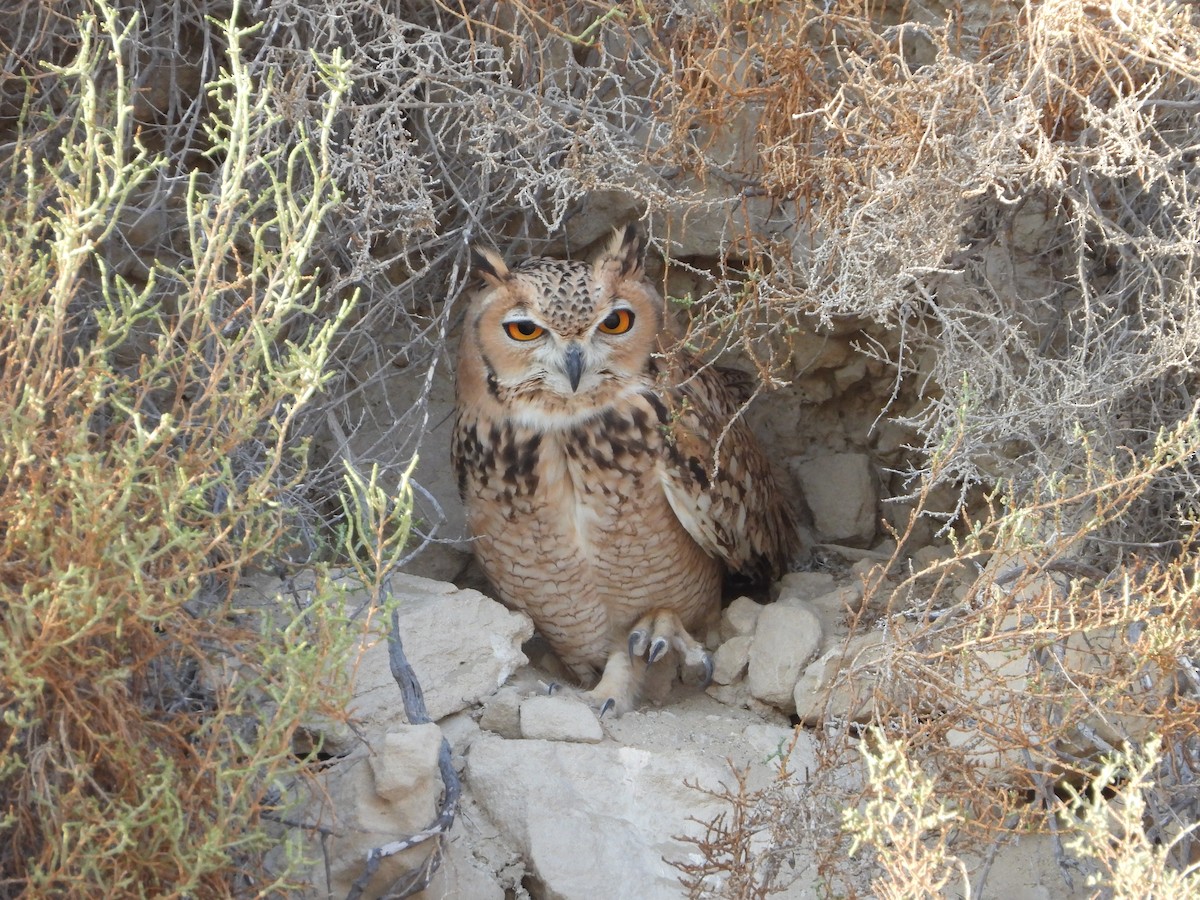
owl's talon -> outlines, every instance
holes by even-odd
[[[669,643],[664,637],[659,637],[652,643],[647,660],[650,665],[656,662],[666,653]]]
[[[713,660],[711,654],[705,652],[702,660],[703,672],[703,676],[699,686],[702,690],[707,688],[712,682],[715,669]]]
[[[610,697],[605,700],[601,706],[598,714],[598,718],[603,718],[605,714],[613,709],[615,705],[615,700]]]
[[[646,652],[646,647],[649,636],[647,632],[639,629],[631,632],[628,639],[628,649],[630,660],[643,656]]]
[[[552,681],[547,683],[543,682],[540,684],[545,688],[547,696],[553,696],[558,689],[562,686],[557,682]]]

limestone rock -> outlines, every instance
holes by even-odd
[[[479,722],[481,728],[506,738],[515,739],[521,737],[520,707],[522,698],[516,688],[506,687],[498,691],[486,701]]]
[[[320,787],[305,817],[314,824],[329,829],[324,841],[309,850],[316,857],[326,856],[312,869],[310,897],[345,896],[356,879],[363,873],[369,851],[425,828],[433,821],[442,785],[437,767],[437,751],[441,738],[437,725],[415,726],[399,726],[400,730],[370,741],[354,756],[339,760],[317,775]],[[384,859],[363,895],[367,899],[383,896],[395,881],[420,867],[430,852],[429,846],[418,846]]]
[[[792,599],[807,601],[828,593],[835,589],[835,578],[827,572],[792,572],[784,575],[772,588],[772,595],[777,602]]]
[[[748,667],[750,650],[753,639],[753,635],[735,635],[720,646],[713,655],[714,670],[712,680],[718,685],[729,685],[743,676]]]
[[[721,616],[720,635],[723,641],[738,635],[752,635],[763,606],[748,597],[742,596],[737,598],[723,611]]]
[[[406,655],[422,686],[429,715],[435,721],[474,704],[496,691],[526,659],[520,645],[532,635],[532,624],[526,616],[511,611],[478,592],[413,576],[394,576],[388,585],[400,601],[400,633]],[[363,730],[383,730],[395,721],[405,721],[401,698],[390,670],[385,622],[381,619],[368,639],[363,642],[355,666],[354,700],[349,711]]]
[[[773,604],[764,608],[759,616],[749,657],[748,682],[751,694],[762,701],[788,710],[794,705],[794,686],[809,661],[817,652],[822,642],[822,631],[819,619],[812,610],[804,606],[784,606]]]
[[[671,759],[632,748],[530,740],[510,741],[484,734],[472,749],[468,770],[472,790],[493,821],[502,825],[523,851],[547,898],[623,897],[674,898],[680,895],[675,873],[661,857],[681,857],[686,849],[670,837],[686,827],[687,810],[698,816],[717,814],[717,808],[683,786],[683,759]],[[692,757],[692,778],[701,772],[715,777],[713,761]]]
[[[862,453],[847,452],[823,455],[794,464],[793,471],[801,485],[813,518],[815,528],[825,541],[850,541],[869,544],[876,535],[878,496],[874,468],[869,457]]]
[[[683,895],[676,870],[668,862],[694,858],[695,847],[678,838],[704,834],[702,823],[729,811],[726,805],[684,784],[685,780],[710,789],[732,783],[726,756],[739,768],[750,766],[750,788],[764,787],[773,778],[773,766],[764,760],[794,736],[787,726],[765,724],[755,716],[722,707],[701,694],[684,703],[664,709],[632,712],[608,723],[615,739],[599,745],[532,740],[509,741],[483,732],[471,747],[467,776],[468,789],[492,824],[512,843],[528,867],[528,879],[537,885],[536,896],[561,900],[638,897],[647,900],[675,900]],[[816,763],[811,740],[802,734],[792,764],[801,770]],[[797,872],[806,872],[811,860],[797,859]]]
[[[543,695],[526,698],[520,705],[519,718],[521,735],[525,738],[558,741],[597,743],[604,739],[603,731],[596,715],[588,705],[576,697]]]
[[[804,606],[813,611],[821,622],[823,633],[827,636],[846,633],[846,621],[861,604],[863,596],[863,589],[861,581],[852,581],[820,595],[803,600],[787,594],[781,594],[778,604],[784,606]]]
[[[871,667],[885,659],[890,650],[882,632],[872,631],[855,635],[832,646],[806,668],[795,684],[793,697],[797,717],[804,726],[818,727],[831,719],[846,718],[858,721],[867,713],[876,674]]]
[[[397,730],[387,732],[369,760],[377,795],[387,801],[401,802],[411,795],[430,792],[429,780],[438,778],[437,762],[443,736],[437,725],[431,724],[396,726]]]

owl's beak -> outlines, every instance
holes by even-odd
[[[573,393],[577,390],[582,375],[584,362],[582,347],[576,342],[572,342],[567,345],[563,361],[563,369],[571,385]]]

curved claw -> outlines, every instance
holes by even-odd
[[[556,691],[561,687],[558,682],[550,682],[545,684],[546,690],[548,696],[553,696]]]
[[[702,663],[704,671],[704,676],[699,686],[702,690],[707,688],[712,682],[714,671],[714,663],[711,654],[706,652],[703,656]]]
[[[666,638],[659,637],[651,645],[647,661],[650,664],[657,662],[666,652],[669,646],[669,643]]]
[[[628,641],[628,649],[630,661],[645,654],[646,650],[646,643],[648,636],[646,632],[641,630],[635,630],[630,633]]]
[[[615,700],[612,698],[607,698],[603,703],[599,711],[598,717],[602,719],[606,713],[612,710],[615,705]]]

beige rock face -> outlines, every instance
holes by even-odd
[[[468,787],[488,818],[517,849],[537,890],[535,896],[568,900],[636,897],[651,900],[675,900],[682,895],[677,871],[669,862],[687,860],[695,849],[679,837],[702,835],[702,827],[690,817],[707,820],[725,808],[710,796],[685,785],[685,781],[714,789],[732,779],[725,756],[739,766],[750,765],[752,785],[763,786],[772,778],[772,767],[763,761],[793,736],[790,727],[763,723],[757,716],[722,707],[707,697],[698,696],[669,708],[631,713],[610,723],[610,739],[596,745],[536,740],[513,741],[486,734],[474,741],[466,774]],[[813,746],[803,736],[793,758],[798,767],[813,764]],[[801,872],[811,861],[797,860]],[[804,892],[781,896],[812,896]]]
[[[323,746],[342,754],[314,774],[317,787],[295,817],[327,832],[323,841],[307,831],[308,853],[320,861],[311,876],[311,897],[344,896],[363,873],[369,852],[427,828],[435,818],[443,784],[437,761],[444,733],[437,723],[409,724],[389,662],[385,620],[373,621],[352,660],[353,699],[347,711],[353,728],[333,730]],[[387,585],[399,604],[399,630],[406,654],[421,683],[430,717],[443,722],[460,759],[479,727],[454,715],[492,695],[526,660],[520,645],[533,634],[529,620],[479,593],[413,576],[394,576]],[[384,859],[362,895],[368,899],[386,894],[395,880],[422,867],[435,846],[428,841]],[[246,603],[263,606],[286,585],[261,579],[252,587]],[[369,594],[351,589],[342,597],[347,609],[369,608]],[[465,884],[478,874],[467,859],[459,859],[449,866]]]
[[[429,715],[435,721],[476,703],[495,692],[527,659],[519,647],[534,634],[532,624],[526,616],[509,610],[475,590],[460,590],[453,585],[413,576],[397,576],[390,582],[394,593],[400,596],[400,633],[408,659],[422,685]],[[369,729],[397,720],[404,721],[388,659],[386,636],[382,622],[369,639],[363,641],[355,663],[356,697],[351,712],[360,726]]]
[[[567,696],[534,696],[526,699],[521,703],[519,711],[521,737],[528,739],[590,743],[599,743],[603,738],[603,731],[595,713],[580,698]]]
[[[821,646],[822,632],[820,621],[811,609],[799,606],[787,606],[773,604],[764,608],[758,619],[753,642],[750,648],[747,683],[753,696],[764,702],[786,709],[792,707],[795,685],[805,667]]]
[[[875,468],[866,454],[847,452],[819,456],[797,463],[793,468],[813,516],[815,530],[823,540],[831,542],[845,541],[868,544],[875,538],[879,518]]]

